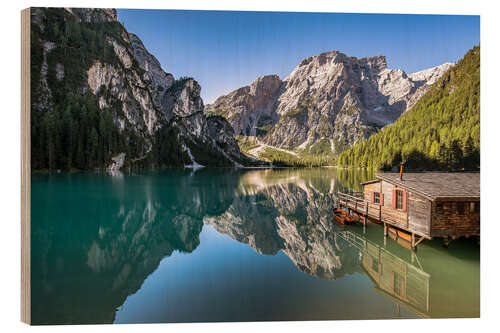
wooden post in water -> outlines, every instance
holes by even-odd
[[[414,252],[416,249],[415,241],[416,243],[415,235],[413,232],[411,235],[411,247]]]
[[[369,211],[368,203],[365,202],[365,212],[364,223],[366,226],[368,215],[368,209]]]

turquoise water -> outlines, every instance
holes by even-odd
[[[344,227],[334,224],[331,213],[336,201],[336,191],[348,189],[360,190],[359,182],[372,178],[367,172],[326,169],[237,170],[226,169],[174,170],[158,172],[105,174],[83,173],[47,175],[32,174],[32,320],[35,324],[182,322],[412,318],[443,317],[479,317],[479,245],[472,239],[454,241],[447,250],[438,240],[422,242],[416,254],[389,238],[384,239],[381,227],[373,224]]]

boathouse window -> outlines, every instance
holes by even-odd
[[[376,204],[380,204],[380,193],[378,192],[374,192],[374,198],[373,202]]]
[[[479,211],[479,202],[470,202],[469,208],[469,212],[471,213],[475,213]]]
[[[457,210],[459,214],[464,214],[465,210],[465,203],[463,202],[458,202],[457,205]]]
[[[396,208],[399,209],[403,209],[403,191],[401,190],[396,190]]]
[[[438,214],[442,214],[444,210],[443,209],[443,203],[437,203],[436,207],[436,211]]]

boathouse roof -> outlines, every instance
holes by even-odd
[[[404,173],[401,181],[399,173],[377,173],[375,176],[379,179],[417,193],[431,200],[464,199],[480,199],[480,173],[436,173]]]

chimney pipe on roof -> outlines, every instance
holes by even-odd
[[[402,161],[400,164],[400,179],[402,182],[403,178],[404,168],[405,161]]]

